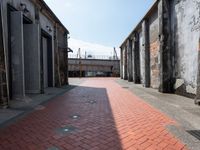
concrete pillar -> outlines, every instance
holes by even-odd
[[[127,48],[127,77],[129,82],[132,82],[133,81],[133,77],[132,64],[132,41],[129,39],[127,42],[126,46]]]
[[[25,73],[25,89],[26,93],[40,93],[41,89],[41,77],[40,70],[41,72],[40,65],[40,34],[39,25],[37,24],[25,24],[24,27],[24,51]]]
[[[171,34],[170,15],[170,1],[166,0],[160,0],[158,5],[158,9],[159,27],[159,52],[160,64],[160,82],[159,91],[162,92],[166,93],[170,93],[174,91],[173,87],[174,83],[173,78],[173,69],[172,65],[173,53],[173,49],[171,45]]]
[[[121,46],[120,51],[120,76],[122,80],[123,78],[123,50]]]
[[[143,46],[144,56],[143,56],[145,69],[144,70],[145,74],[144,79],[144,86],[146,87],[150,87],[150,57],[149,42],[149,29],[148,20],[144,20],[142,23],[142,30],[143,42]]]
[[[69,85],[69,80],[68,67],[68,35],[66,32],[66,37],[64,37],[65,39],[66,44],[65,42],[66,46],[66,55],[65,59],[67,60],[65,60],[66,66],[65,74],[66,78],[65,76],[66,83],[65,81],[66,85]],[[64,36],[65,36],[65,35],[64,34]]]
[[[125,45],[123,48],[123,79],[126,80],[127,80],[127,49]]]
[[[198,61],[197,74],[197,87],[195,99],[195,104],[196,104],[200,105],[200,38],[199,40],[199,44],[198,57]]]
[[[24,66],[24,53],[23,28],[23,15],[21,11],[14,11],[16,12],[11,12],[11,55],[12,61],[11,59],[12,73],[12,98],[15,99],[17,98],[22,99],[25,97],[25,85]]]
[[[197,87],[195,99],[195,104],[196,104],[200,105],[200,38],[199,41],[199,45],[198,58],[198,64],[197,71],[198,69],[197,74]]]
[[[138,33],[134,33],[132,43],[132,58],[133,74],[133,80],[135,84],[140,84],[140,61],[139,46],[139,37]]]
[[[6,108],[8,106],[8,102],[9,96],[8,91],[7,76],[7,72],[6,68],[7,68],[6,64],[5,47],[4,41],[5,43],[3,32],[3,26],[2,11],[1,12],[2,8],[2,6],[0,3],[0,108]]]

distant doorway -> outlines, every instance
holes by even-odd
[[[42,82],[41,80],[42,90],[43,90],[48,87],[53,87],[53,65],[52,48],[52,36],[47,33],[46,31],[42,30],[41,31],[41,76]]]

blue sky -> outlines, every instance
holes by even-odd
[[[148,10],[155,0],[44,0],[50,7],[67,28],[70,32],[71,39],[69,42],[72,48],[82,47],[81,43],[87,45],[92,45],[95,47],[94,45],[98,46],[114,48],[112,47],[119,47],[120,45],[132,30],[134,27],[141,19]],[[93,51],[90,47],[84,47],[85,51],[87,49]],[[103,49],[101,54],[104,54]]]

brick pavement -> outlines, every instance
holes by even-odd
[[[168,150],[187,150],[186,146],[166,130],[166,125],[177,125],[176,122],[149,105],[126,89],[121,87],[115,82],[113,78],[94,78],[92,79],[88,79],[78,87],[75,88],[61,96],[54,99],[43,107],[39,107],[34,111],[26,116],[5,128],[0,130],[0,149],[3,150],[118,150],[122,149],[125,150],[159,150],[163,149]]]

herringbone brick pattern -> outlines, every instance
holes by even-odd
[[[175,122],[154,108],[144,102],[126,89],[119,86],[113,79],[94,78],[92,79],[88,79],[79,87],[77,87],[63,95],[56,98],[48,103],[44,108],[36,110],[22,119],[19,120],[15,123],[5,128],[0,130],[0,150],[51,150],[55,149],[64,150],[130,150],[160,150],[164,149],[169,150],[187,150],[186,146],[166,130],[165,126],[175,124]],[[66,127],[74,129],[69,132],[61,130]],[[73,115],[79,116],[73,119]]]

